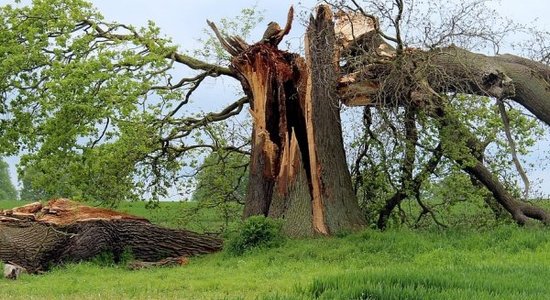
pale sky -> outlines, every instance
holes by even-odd
[[[241,9],[256,5],[259,10],[264,11],[265,20],[260,25],[252,34],[250,43],[259,40],[266,25],[270,21],[285,22],[288,9],[293,4],[298,13],[313,8],[318,1],[308,0],[279,0],[275,1],[261,0],[167,0],[90,0],[109,21],[116,21],[136,25],[145,25],[148,20],[153,20],[161,29],[163,33],[172,38],[175,43],[179,45],[181,50],[191,50],[201,48],[196,39],[204,36],[203,31],[206,27],[206,18],[215,22],[222,18],[230,18],[238,15]],[[491,4],[501,15],[509,17],[520,23],[535,24],[550,31],[550,18],[546,17],[550,9],[550,0],[526,0],[522,1],[512,0],[497,1]],[[545,194],[550,194],[550,174],[544,170],[539,170],[529,175],[543,182],[540,187]],[[299,23],[295,22],[292,33],[285,39],[290,39],[295,45],[299,45],[304,29]],[[10,173],[13,181],[16,181],[15,165],[18,159],[12,157],[6,160],[10,165]],[[217,96],[219,102],[217,107],[229,102],[233,97],[226,99]],[[545,150],[550,145],[547,141],[536,146],[541,150]],[[10,4],[15,1],[0,0],[0,5]],[[539,156],[535,155],[529,160],[536,162]],[[212,89],[203,95],[210,95],[216,92]],[[448,0],[459,3],[461,0]],[[220,93],[225,94],[226,90]],[[508,52],[505,48],[503,52]]]

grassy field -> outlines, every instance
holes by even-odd
[[[89,262],[57,268],[46,274],[38,276],[25,275],[18,281],[0,280],[0,298],[5,299],[550,299],[550,230],[538,227],[518,228],[514,226],[501,226],[493,229],[477,230],[453,230],[413,231],[404,229],[381,232],[369,230],[341,237],[300,240],[289,240],[280,247],[273,249],[256,250],[239,257],[232,256],[226,252],[193,258],[188,266],[134,271],[127,270],[122,266],[103,266]],[[181,224],[178,212],[190,208],[189,204],[162,204],[158,211],[145,210],[142,202],[123,205],[122,210],[142,215],[169,226]],[[0,202],[0,208],[8,205]],[[212,217],[211,222],[220,223]]]

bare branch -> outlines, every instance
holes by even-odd
[[[220,32],[215,24],[207,19],[207,24],[211,27],[222,46],[227,52],[233,56],[236,56],[248,49],[249,45],[241,38],[237,36],[229,37],[224,37]]]
[[[100,142],[101,140],[105,135],[109,126],[110,122],[110,118],[108,117],[107,116],[106,123],[102,132],[99,137],[95,140],[93,142],[90,147],[90,148],[94,148],[96,144]]]
[[[524,200],[528,200],[530,187],[530,182],[528,177],[519,160],[517,153],[516,144],[511,134],[510,121],[507,114],[506,109],[502,100],[497,100],[497,103],[499,110],[500,115],[503,122],[504,131],[506,136],[514,164],[524,184]]]
[[[147,40],[136,31],[128,26],[120,24],[103,24],[97,23],[91,20],[85,20],[81,22],[87,24],[96,31],[96,37],[100,38],[104,38],[108,40],[131,41],[136,40],[142,43],[142,44],[147,50],[151,51],[153,45],[150,43],[155,43],[158,41],[154,41]],[[167,59],[172,60],[185,65],[194,70],[203,70],[208,72],[214,76],[220,75],[224,75],[232,77],[235,77],[232,71],[228,68],[212,64],[210,64],[187,55],[178,53],[175,51],[169,51],[163,56]],[[111,33],[120,28],[127,30],[131,34],[119,34]],[[107,29],[102,28],[101,25],[106,25]],[[154,46],[162,46],[158,44]]]

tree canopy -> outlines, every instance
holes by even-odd
[[[128,199],[148,193],[156,196],[163,194],[181,169],[192,163],[179,158],[185,153],[216,148],[215,141],[208,139],[207,130],[210,123],[221,121],[241,111],[248,99],[240,98],[221,111],[198,115],[185,112],[184,107],[200,83],[209,77],[234,76],[228,68],[210,64],[180,53],[152,22],[145,28],[105,21],[88,1],[53,1],[34,1],[30,6],[6,5],[1,7],[0,12],[1,98],[3,119],[0,128],[0,141],[4,154],[22,154],[20,174],[24,179],[27,168],[33,168],[33,187],[42,189],[49,195],[79,197],[91,199]],[[176,78],[168,71],[179,64],[197,72],[191,77]]]
[[[16,200],[17,198],[17,192],[13,184],[9,175],[9,168],[8,164],[4,161],[0,159],[0,200]]]

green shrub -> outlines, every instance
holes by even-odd
[[[240,255],[252,249],[259,248],[270,248],[278,246],[282,244],[284,240],[282,233],[282,223],[280,220],[276,220],[262,216],[252,216],[246,220],[240,227],[236,236],[229,240],[227,250],[230,254],[236,255]]]
[[[93,264],[104,267],[112,267],[118,265],[126,265],[130,261],[134,260],[132,251],[129,247],[118,253],[114,253],[111,251],[104,251],[94,257],[90,260]]]

